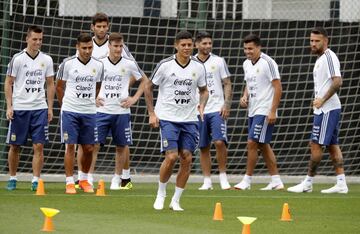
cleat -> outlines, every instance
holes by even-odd
[[[177,201],[172,200],[169,206],[169,208],[173,210],[174,211],[183,211],[185,210],[181,208],[179,202]]]
[[[17,180],[13,180],[15,179],[11,180],[8,180],[8,183],[6,189],[10,191],[17,189],[16,188]]]
[[[32,181],[31,190],[32,191],[37,191],[38,185],[38,181],[34,181],[33,183]]]
[[[312,184],[305,181],[302,181],[301,183],[292,187],[290,187],[286,190],[289,192],[298,193],[308,193],[312,192],[313,188],[312,189]]]
[[[121,188],[119,184],[119,183],[114,182],[116,183],[112,182],[111,182],[110,190],[120,190]]]
[[[86,193],[92,193],[94,192],[93,187],[87,180],[81,180],[80,182],[79,180],[79,185],[80,189],[81,189]]]
[[[230,190],[231,189],[231,185],[227,182],[229,181],[222,181],[224,182],[220,181],[220,185],[222,190]]]
[[[206,184],[203,184],[202,186],[197,189],[200,190],[213,190],[213,188],[211,184],[210,185]]]
[[[321,189],[321,193],[326,194],[338,193],[343,194],[347,194],[348,192],[348,188],[346,184],[335,184],[334,186],[328,189],[322,190]]]
[[[75,185],[73,184],[68,184],[66,185],[66,189],[65,193],[68,194],[76,194],[77,193],[75,187]]]
[[[156,199],[153,205],[153,208],[156,210],[162,210],[164,207],[165,196],[157,195]]]
[[[281,182],[277,184],[276,184],[272,182],[270,182],[266,187],[259,189],[263,191],[278,190],[283,190],[284,188],[284,186],[282,182]]]
[[[75,188],[78,189],[80,189],[79,184],[79,180],[76,180],[75,184]]]
[[[123,179],[122,178],[121,185],[120,189],[123,190],[131,190],[133,187],[133,183],[132,185],[131,180],[130,178],[128,179]]]
[[[243,180],[242,181],[234,186],[235,189],[240,190],[249,190],[251,189],[251,185],[247,182]]]

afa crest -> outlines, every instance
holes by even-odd
[[[11,141],[16,141],[16,134],[12,133],[11,136]]]
[[[68,141],[69,137],[67,132],[64,132],[63,137],[64,141]]]
[[[94,68],[93,67],[92,72],[95,76],[96,72],[96,69]]]
[[[40,65],[41,68],[44,68],[45,66],[44,62],[43,64],[42,62]]]
[[[195,79],[196,77],[196,72],[193,72],[192,74],[192,78]]]
[[[168,147],[168,142],[165,138],[165,140],[163,140],[163,147]]]

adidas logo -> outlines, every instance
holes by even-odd
[[[78,72],[77,68],[74,72],[74,73],[78,73]]]
[[[24,68],[28,68],[27,64],[24,64],[23,68],[24,66]]]
[[[176,76],[176,75],[177,74],[173,73],[169,76],[173,77]]]

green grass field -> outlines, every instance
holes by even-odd
[[[106,190],[107,196],[103,197],[98,197],[93,194],[85,194],[81,192],[75,195],[64,195],[64,183],[45,183],[46,196],[36,196],[30,190],[30,183],[18,183],[18,189],[12,192],[5,190],[6,182],[0,182],[0,233],[12,234],[17,233],[40,233],[44,219],[39,207],[46,207],[59,209],[60,213],[52,219],[57,233],[198,233],[241,233],[242,224],[237,220],[236,216],[250,216],[259,218],[251,226],[251,233],[292,234],[301,233],[330,234],[341,233],[345,234],[360,233],[360,184],[349,186],[350,192],[346,195],[335,194],[331,195],[323,195],[319,191],[332,185],[315,184],[313,193],[307,194],[291,194],[284,191],[261,191],[257,190],[264,185],[254,184],[251,191],[221,191],[217,185],[213,191],[197,191],[199,184],[189,184],[183,195],[181,202],[184,212],[175,212],[167,209],[174,189],[174,184],[170,183],[168,187],[168,196],[165,204],[167,208],[162,211],[156,211],[152,208],[157,188],[157,184],[134,184],[134,189],[130,191],[114,191]],[[293,222],[280,222],[282,207],[286,201],[289,205]],[[213,221],[212,218],[216,202],[221,202],[224,219],[223,221]]]

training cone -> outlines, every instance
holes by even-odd
[[[218,202],[217,204],[216,202],[213,218],[213,220],[217,221],[221,221],[223,220],[222,207],[220,202]]]
[[[98,183],[98,187],[96,192],[96,196],[105,196],[105,184],[103,179],[100,179]]]
[[[38,182],[38,186],[36,191],[36,195],[45,195],[44,183],[42,179],[39,179]]]
[[[284,203],[283,206],[282,212],[281,221],[292,221],[289,207],[288,203]]]
[[[238,216],[240,217],[237,217],[240,222],[244,224],[243,225],[242,234],[250,234],[250,224],[254,222],[257,218],[255,217],[244,217]]]
[[[56,215],[56,214],[60,212],[59,210],[51,208],[40,208],[40,209],[43,213],[45,215],[45,219],[42,231],[48,232],[55,231],[54,226],[52,221],[52,217]]]

